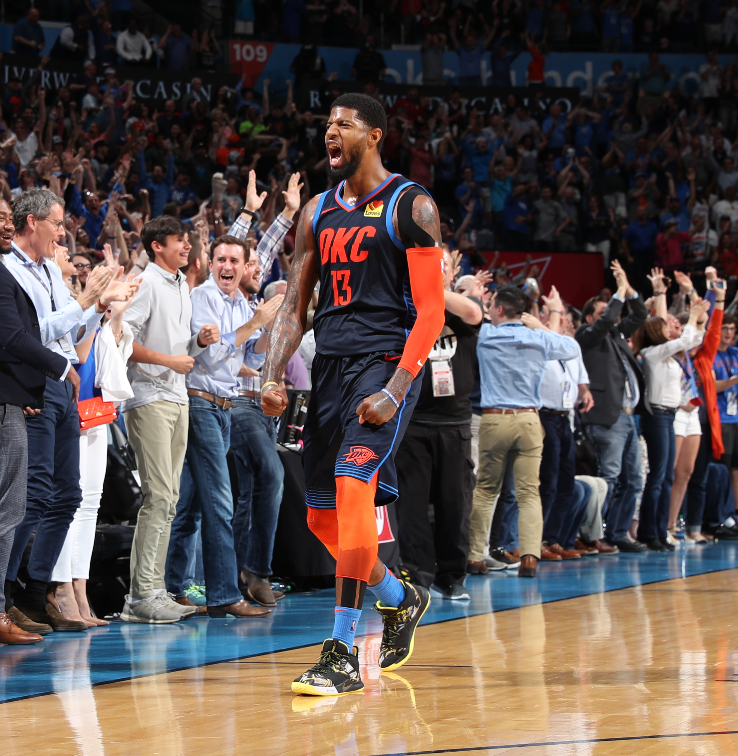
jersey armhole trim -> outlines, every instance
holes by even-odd
[[[312,227],[313,233],[315,236],[318,221],[320,216],[323,205],[327,196],[331,190],[329,190],[319,195],[318,202],[316,206],[314,216],[312,222]]]
[[[396,188],[387,206],[385,220],[387,232],[395,246],[402,251],[406,251],[407,248],[396,234],[393,223],[393,219],[394,209],[400,194],[404,190],[412,186],[416,186],[428,196],[432,196],[426,189],[416,182],[409,181]]]

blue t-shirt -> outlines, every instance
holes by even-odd
[[[641,225],[639,221],[635,221],[627,227],[623,237],[628,243],[630,251],[633,256],[640,256],[652,254],[655,250],[656,239],[659,233],[659,227],[652,221],[648,221],[645,225]]]
[[[560,116],[549,138],[548,146],[554,148],[559,149],[563,147],[565,143],[566,133],[566,119],[562,116]],[[552,117],[550,116],[543,121],[542,131],[544,134],[548,134],[552,127],[554,122]]]
[[[515,197],[511,193],[506,200],[504,208],[504,222],[505,226],[508,230],[528,235],[529,233],[529,227],[526,221],[519,224],[514,223],[519,216],[526,216],[530,213],[530,209],[526,200],[522,197]]]
[[[667,222],[672,219],[678,221],[678,232],[685,232],[689,230],[691,223],[691,215],[684,209],[677,214],[673,214],[670,212],[665,213],[661,218],[661,227],[664,228]]]
[[[650,153],[638,154],[635,149],[628,151],[625,157],[625,161],[628,165],[633,161],[635,161],[632,168],[632,183],[634,183],[635,174],[642,172],[647,174],[651,174],[651,161],[652,157]]]
[[[618,75],[612,75],[607,81],[607,85],[612,97],[612,104],[615,109],[623,105],[625,91],[614,91],[610,90],[610,86],[619,88],[629,83],[629,76],[624,72]]]
[[[95,351],[94,342],[86,362],[74,366],[80,378],[80,384],[79,401],[89,400],[96,396],[101,396],[101,389],[94,387],[95,376],[96,372]]]
[[[493,151],[489,146],[489,141],[487,151],[483,152],[478,149],[475,144],[464,141],[461,146],[469,161],[473,172],[474,181],[479,184],[486,184],[489,180],[488,176],[489,166],[493,155]]]
[[[620,37],[620,13],[617,7],[613,8],[608,8],[603,12],[602,31],[602,37]]]
[[[532,35],[542,36],[543,34],[545,9],[541,8],[540,9],[534,6],[528,12],[526,31]]]
[[[478,43],[472,50],[468,50],[465,46],[461,45],[457,48],[457,52],[459,65],[459,77],[480,77],[480,67],[482,56],[484,53],[484,47],[482,43]]]
[[[459,203],[459,211],[463,219],[466,215],[466,208],[460,201],[469,191],[469,186],[463,182],[455,189],[455,198]],[[475,201],[475,208],[472,218],[475,218],[483,213],[483,205],[480,198],[478,190],[474,189],[467,202],[472,199]]]
[[[178,71],[187,71],[189,67],[189,50],[192,44],[190,40],[183,35],[178,38],[169,36],[166,41],[166,60],[168,69]]]
[[[503,181],[496,179],[491,183],[491,190],[492,212],[501,212],[504,210],[505,202],[508,196],[512,191],[512,178],[508,177]]]
[[[45,37],[43,29],[39,24],[32,24],[25,18],[21,18],[14,26],[12,34],[13,38],[17,36],[22,37],[27,40],[38,43],[45,44]],[[26,46],[21,44],[13,51],[27,54],[30,49]],[[36,54],[40,55],[42,51],[38,50]],[[15,42],[12,43],[15,47]]]
[[[590,147],[591,149],[594,137],[594,128],[591,120],[589,120],[583,124],[575,123],[574,145],[578,156],[581,157],[586,153],[585,148]]]
[[[721,423],[726,424],[738,424],[738,386],[734,386],[724,391],[717,393],[717,400]],[[727,351],[718,351],[713,364],[716,380],[724,380],[738,374],[738,347],[728,347]]]
[[[620,27],[620,38],[621,50],[632,50],[634,43],[634,30],[633,19],[631,15],[627,13],[621,14]]]
[[[170,188],[168,201],[174,203],[180,207],[190,200],[197,202],[197,195],[190,187],[186,187],[180,190],[176,185]]]
[[[571,28],[572,32],[583,35],[588,34],[595,35],[596,31],[592,10],[591,3],[586,1],[584,2],[569,2],[569,11],[574,12],[581,8],[581,11],[573,19],[571,23]]]

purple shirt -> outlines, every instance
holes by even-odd
[[[310,383],[307,369],[302,358],[296,351],[286,366],[284,377],[285,381],[291,383],[298,390],[306,390],[310,388]]]

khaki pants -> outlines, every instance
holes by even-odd
[[[506,460],[510,459],[512,465],[519,513],[519,543],[521,556],[527,555],[540,556],[543,523],[541,502],[539,492],[539,474],[543,444],[544,432],[537,413],[527,412],[512,414],[482,414],[479,441],[479,466],[471,519],[471,544],[469,560],[481,561],[484,555],[496,501],[502,487]]]
[[[166,401],[157,401],[123,413],[129,438],[135,452],[144,500],[143,506],[139,512],[131,550],[130,567],[131,580],[130,595],[134,598],[146,598],[154,595],[157,589],[166,589],[164,574],[172,521],[175,515],[179,494],[180,479],[187,446],[189,406]]]

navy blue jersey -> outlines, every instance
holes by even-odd
[[[316,350],[319,354],[334,357],[368,354],[381,351],[402,353],[409,333],[415,323],[416,313],[412,299],[405,246],[395,233],[392,220],[394,208],[402,190],[414,184],[399,174],[393,174],[374,190],[351,206],[341,198],[345,182],[319,196],[313,223],[320,284],[320,295],[314,318]]]

